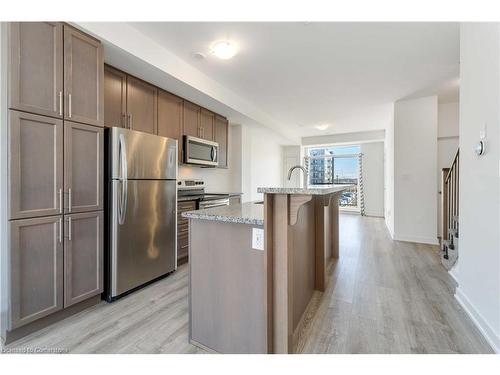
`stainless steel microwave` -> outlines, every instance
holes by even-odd
[[[184,163],[189,164],[201,165],[208,166],[218,166],[218,150],[219,146],[217,142],[207,140],[191,136],[184,136]]]

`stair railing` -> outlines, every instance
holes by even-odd
[[[442,227],[442,246],[444,253],[444,258],[448,260],[448,250],[454,250],[454,237],[458,237],[459,199],[459,151],[458,149],[450,168],[444,168],[442,171],[442,194],[443,204]]]

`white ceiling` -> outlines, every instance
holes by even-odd
[[[298,132],[303,136],[380,129],[385,127],[388,116],[389,103],[433,88],[432,93],[441,94],[436,88],[445,87],[446,101],[453,100],[459,90],[448,82],[456,82],[459,71],[459,23],[205,23],[149,22],[145,23],[130,23],[133,27],[179,57],[187,63],[262,110],[275,120]],[[241,49],[238,55],[230,60],[219,60],[209,54],[209,47],[213,41],[225,38],[236,41]],[[312,126],[325,123],[333,125],[325,131],[318,131]],[[195,52],[202,52],[207,56],[201,60],[193,57]]]

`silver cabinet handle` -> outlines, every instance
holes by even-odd
[[[68,95],[68,117],[71,118],[72,116],[72,97],[71,93],[69,94]]]
[[[72,212],[72,190],[70,187],[68,190],[68,211],[71,212]]]
[[[63,114],[63,94],[61,90],[58,95],[59,97],[59,115],[62,116]]]
[[[63,191],[61,187],[59,190],[59,212],[62,213],[63,211]]]
[[[128,115],[130,116],[130,120],[129,129],[132,129],[133,127],[133,118],[132,114]]]
[[[68,219],[68,240],[71,241],[72,239],[72,219],[70,216]]]
[[[62,219],[60,216],[59,221],[59,243],[62,243]]]
[[[127,120],[125,128],[130,129],[131,127],[130,128],[131,119],[131,115],[129,114],[127,114]]]
[[[124,112],[122,115],[122,120],[120,126],[124,128],[127,128],[127,116]]]

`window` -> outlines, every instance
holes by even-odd
[[[314,185],[337,184],[354,185],[344,192],[340,198],[339,203],[341,207],[359,210],[359,197],[358,199],[360,145],[350,145],[348,146],[332,146],[313,148],[309,148],[306,154],[306,164],[309,174],[309,184]]]

